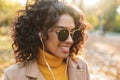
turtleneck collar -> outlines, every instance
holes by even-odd
[[[41,49],[39,49],[39,52],[37,61],[39,64],[40,65],[47,66],[45,61],[44,58],[45,55],[45,58],[48,63],[50,67],[57,67],[64,63],[64,59],[62,58],[57,57],[49,53],[44,51]]]

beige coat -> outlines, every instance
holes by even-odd
[[[21,66],[21,64],[16,64],[10,67],[5,70],[5,74],[2,80],[45,80],[44,76],[42,74],[39,70],[38,65],[37,67],[37,62],[35,61],[31,61],[33,62],[29,62],[26,66],[22,67],[24,66]],[[86,62],[83,58],[79,58],[78,62],[77,60],[76,62],[69,58],[68,62],[68,66],[69,80],[89,80],[89,75],[87,66]]]

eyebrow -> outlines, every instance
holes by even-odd
[[[57,26],[54,28],[65,28],[65,26]]]
[[[56,28],[60,28],[67,29],[65,26],[56,26]],[[75,30],[75,29],[74,27],[71,31]]]

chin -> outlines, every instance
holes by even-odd
[[[65,54],[67,55],[62,55],[61,58],[67,58],[69,54]]]

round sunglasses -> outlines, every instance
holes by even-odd
[[[58,31],[56,31],[58,39],[58,40],[63,42],[64,41],[68,39],[69,35],[70,34],[74,42],[79,41],[81,39],[82,35],[81,31],[77,29],[72,32],[70,32],[66,29],[62,29]]]

